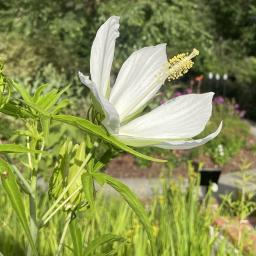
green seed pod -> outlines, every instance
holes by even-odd
[[[65,209],[69,210],[73,208],[81,202],[82,198],[82,193],[80,192],[76,193],[77,190],[82,187],[81,180],[81,176],[85,171],[81,172],[81,175],[73,181],[73,179],[79,171],[84,160],[86,156],[85,149],[85,144],[84,142],[79,145],[78,144],[74,145],[71,141],[66,141],[61,148],[59,154],[59,158],[57,163],[54,169],[52,176],[50,180],[49,191],[49,197],[53,199],[57,199],[58,197],[68,185],[72,182],[72,184],[69,188],[63,200],[67,199],[67,198],[73,194],[74,196],[71,197],[67,203],[68,207],[65,206]]]

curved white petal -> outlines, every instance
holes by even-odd
[[[110,133],[117,133],[120,125],[119,116],[113,105],[105,98],[99,93],[94,82],[91,81],[88,76],[84,76],[80,71],[79,73],[79,77],[82,83],[88,87],[92,93],[94,97],[94,101],[96,109],[97,109],[105,114],[105,117],[102,123],[107,128]]]
[[[184,141],[166,141],[156,145],[153,145],[153,146],[166,149],[180,149],[178,150],[185,149],[192,149],[192,148],[200,146],[215,138],[220,132],[222,128],[222,122],[221,122],[217,130],[209,135],[201,139],[192,140]]]
[[[116,134],[114,136],[119,140],[123,142],[125,144],[129,146],[137,147],[141,147],[150,146],[162,143],[162,142],[166,140],[162,139],[157,139],[151,138],[153,139],[148,138],[132,136]]]
[[[113,60],[115,45],[115,41],[119,34],[118,30],[119,26],[119,17],[111,16],[98,30],[91,49],[90,66],[91,79],[95,84],[97,86],[98,90],[102,95],[106,97],[107,92],[110,86],[110,73]]]
[[[215,93],[209,92],[211,93],[199,94],[190,94],[177,97],[156,108],[152,111],[133,120],[125,125],[120,127],[119,132],[120,135],[134,137],[140,137],[152,139],[174,139],[191,138],[197,135],[204,130],[206,124],[211,116],[212,108],[212,98]]]
[[[139,147],[149,146],[153,147],[157,147],[167,149],[189,149],[200,146],[215,138],[220,132],[222,128],[222,122],[221,122],[217,130],[213,133],[205,137],[205,138],[193,140],[170,140],[156,139],[152,139],[141,137],[134,137],[130,136],[120,135],[117,136],[119,140],[130,146]]]
[[[121,122],[133,114],[146,104],[157,92],[168,76],[167,67],[166,44],[161,44],[156,46],[146,47],[134,52],[124,63],[122,66],[110,95],[110,101],[115,107],[120,117]]]

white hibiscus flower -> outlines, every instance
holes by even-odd
[[[203,131],[211,115],[213,93],[195,94],[191,94],[177,97],[172,99],[148,113],[135,117],[157,93],[164,83],[166,79],[175,79],[188,71],[193,63],[191,59],[197,55],[198,51],[194,49],[190,55],[181,54],[173,58],[168,61],[166,53],[166,44],[161,44],[154,46],[146,47],[134,52],[123,64],[112,88],[110,86],[110,74],[114,53],[116,39],[119,35],[119,17],[113,16],[108,19],[98,30],[91,49],[90,66],[91,79],[79,72],[79,76],[82,83],[86,85],[91,91],[96,108],[104,113],[104,119],[102,123],[110,133],[121,141],[128,145],[137,147],[144,146],[152,146],[169,149],[188,149],[202,145],[214,138],[218,135],[222,127],[222,122],[215,132],[201,139],[190,139]]]

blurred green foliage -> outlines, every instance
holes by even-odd
[[[229,0],[215,0],[211,1],[203,0],[166,0],[160,1],[138,0],[126,1],[110,0],[106,1],[98,0],[52,1],[14,0],[6,1],[0,0],[0,35],[1,39],[0,50],[0,58],[6,62],[6,70],[10,76],[34,86],[45,82],[59,86],[77,81],[77,70],[89,73],[89,62],[90,48],[97,29],[110,15],[121,15],[120,37],[118,41],[114,64],[114,74],[119,69],[122,62],[136,49],[149,45],[153,45],[162,42],[166,42],[168,46],[168,53],[171,57],[179,52],[186,52],[196,48],[200,50],[200,55],[197,59],[194,69],[189,75],[198,74],[205,74],[209,71],[222,74],[227,73],[234,78],[231,83],[239,92],[230,96],[241,96],[244,104],[249,108],[252,104],[244,99],[249,95],[256,81],[255,73],[256,59],[256,13],[255,0],[238,0],[231,4]],[[253,101],[253,96],[249,98]]]
[[[215,129],[215,128],[222,119],[224,126],[220,135],[213,140],[199,148],[193,149],[192,154],[199,155],[208,154],[214,162],[216,164],[220,166],[227,163],[237,154],[243,149],[246,148],[246,143],[248,139],[250,132],[250,128],[247,122],[241,119],[239,115],[236,111],[234,102],[229,102],[226,100],[225,104],[215,105],[214,112],[211,120],[205,132],[200,136],[205,136]]]
[[[254,0],[245,1],[237,0],[231,5],[228,0],[215,0],[211,1],[201,0],[183,0],[177,1],[173,0],[153,1],[146,0],[120,1],[116,0],[100,1],[81,0],[69,1],[48,1],[16,0],[4,1],[0,0],[0,35],[2,39],[0,46],[0,58],[5,61],[5,72],[15,79],[30,86],[34,90],[41,84],[46,82],[53,87],[61,87],[68,84],[78,84],[77,75],[78,69],[89,74],[89,66],[90,48],[98,27],[111,15],[117,15],[121,16],[120,36],[118,40],[114,63],[114,76],[122,63],[133,51],[144,46],[165,42],[168,46],[168,52],[170,56],[196,48],[200,49],[200,56],[196,59],[194,68],[185,77],[211,72],[228,73],[231,78],[226,84],[227,96],[236,98],[251,117],[256,117],[254,104],[256,95],[256,9]],[[237,136],[237,132],[233,132],[239,127],[243,127],[238,117],[227,115],[222,135],[208,144],[210,148],[208,152],[219,164],[224,163],[227,159],[217,160],[216,146],[220,144],[228,148],[235,154],[244,144],[237,137],[245,139],[245,136]],[[70,111],[82,115],[87,111],[80,106],[86,106],[87,100],[83,91],[84,87],[80,85],[72,86],[71,97]],[[170,98],[174,87],[167,86],[151,105],[155,107],[163,100]],[[231,154],[226,153],[225,157],[229,158]],[[217,124],[218,120],[211,123]],[[228,129],[233,129],[231,133]]]

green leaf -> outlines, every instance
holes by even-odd
[[[24,87],[17,83],[13,83],[14,88],[17,90],[22,97],[25,102],[28,103],[26,102],[31,102],[31,98],[28,92]]]
[[[106,234],[97,238],[91,242],[90,242],[88,246],[86,247],[84,256],[95,255],[94,252],[98,247],[108,243],[119,242],[123,242],[126,240],[123,237],[111,234]]]
[[[69,225],[69,228],[72,241],[73,245],[73,252],[75,256],[83,256],[83,243],[82,234],[80,229],[77,223],[75,218],[74,221],[73,219]]]
[[[106,183],[119,193],[132,209],[139,219],[140,221],[143,225],[147,233],[149,240],[151,244],[152,251],[152,255],[156,255],[154,253],[154,249],[153,236],[150,222],[147,216],[147,214],[142,204],[135,194],[129,189],[129,187],[124,184],[117,179],[114,178],[106,174],[102,173],[94,173],[93,176],[98,179],[99,178],[104,179]]]
[[[0,171],[1,179],[3,187],[7,194],[13,208],[23,228],[27,238],[35,255],[37,255],[37,251],[31,234],[30,231],[28,222],[25,211],[25,207],[24,207],[22,195],[20,191],[14,175],[12,171],[12,169],[9,164],[0,158]]]
[[[20,145],[14,144],[0,144],[0,153],[46,153],[46,152],[38,150],[35,150],[29,149],[26,147]]]
[[[94,165],[93,170],[95,172],[97,172],[101,170],[101,168],[103,168],[113,157],[112,149],[108,149],[100,158],[100,160]]]
[[[69,86],[66,87],[62,89],[59,93],[57,89],[53,89],[49,92],[42,96],[41,99],[37,100],[39,101],[37,102],[40,107],[45,110],[48,110],[55,105],[60,98],[62,94],[68,90],[69,88]]]
[[[58,103],[51,112],[52,114],[56,114],[62,109],[66,107],[70,104],[70,100],[68,99],[63,99],[62,101],[58,102]]]
[[[84,173],[81,177],[83,189],[83,191],[85,195],[85,197],[91,207],[95,206],[94,205],[94,193],[95,195],[94,183],[93,176],[92,175],[88,173]]]
[[[45,141],[46,145],[48,143],[50,124],[50,118],[45,117],[41,116],[43,117],[40,117],[40,121],[44,136]]]
[[[43,84],[37,88],[33,97],[33,102],[37,103],[38,99],[39,100],[42,93],[48,86],[48,84]]]
[[[131,148],[112,136],[104,129],[100,126],[96,125],[89,121],[88,120],[73,116],[69,115],[55,115],[54,114],[53,119],[72,125],[92,134],[93,134],[101,138],[105,141],[127,152],[143,159],[152,161],[157,162],[166,162],[166,160],[157,159],[143,154]]]
[[[47,110],[53,106],[58,100],[59,99],[58,97],[58,93],[57,95],[58,90],[56,89],[52,89],[52,90],[44,95],[38,100],[37,105],[39,105],[42,109]]]
[[[27,105],[38,112],[39,113],[45,116],[49,116],[49,113],[48,113],[37,104],[36,105],[33,101],[33,98],[29,95],[28,91],[22,86],[16,83],[13,83],[14,86],[17,91],[19,92],[23,99],[26,105]]]
[[[8,115],[16,117],[27,118],[32,118],[35,116],[30,112],[28,112],[28,110],[17,104],[15,102],[9,101],[9,102],[5,104],[1,109],[0,107],[0,111],[5,114]]]
[[[49,189],[48,193],[50,198],[55,198],[56,200],[63,190],[66,181],[68,176],[69,169],[70,159],[72,156],[72,149],[73,145],[71,141],[67,140],[62,146],[59,151],[58,161],[57,164],[52,173],[49,184]]]

